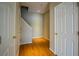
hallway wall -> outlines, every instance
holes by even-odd
[[[22,25],[21,29],[22,33],[20,34],[22,34],[22,38],[20,43],[23,44],[32,43],[32,27],[27,24],[29,23],[25,22],[25,20],[21,18],[21,27]]]
[[[32,28],[32,37],[34,37],[32,38],[39,37],[43,36],[43,27],[42,23],[43,25],[42,21],[43,23],[43,18],[42,14],[31,12],[33,11],[29,11],[29,8],[27,13],[25,12],[26,11],[22,12],[27,14],[24,14],[24,17],[27,19],[25,19],[28,23],[29,21],[29,23]]]
[[[32,22],[33,34],[33,38],[36,37],[42,37],[43,35],[43,18],[42,14],[34,13],[32,13],[31,16],[31,18],[30,18]]]
[[[49,39],[50,39],[49,35],[50,37],[50,30],[49,32],[50,28],[50,25],[49,27],[50,21],[49,15],[50,17],[49,12],[50,11],[48,11],[44,13],[43,16],[43,34],[44,38]]]
[[[32,33],[33,33],[32,35],[33,39],[35,37],[40,37],[44,34],[42,33],[43,29],[42,24],[43,19],[42,15],[38,13],[34,13],[31,12],[27,13],[27,17],[26,15],[27,21],[28,19],[30,24],[31,24],[33,30]]]

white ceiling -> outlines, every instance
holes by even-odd
[[[42,13],[46,12],[48,9],[48,3],[46,2],[22,2],[21,5],[29,7],[29,10],[33,12]]]

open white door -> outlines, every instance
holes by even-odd
[[[78,33],[77,35],[78,31],[78,10],[77,3],[67,2],[63,3],[62,3],[58,5],[54,8],[54,13],[55,17],[54,15],[55,19],[54,17],[55,23],[55,27],[54,25],[55,29],[54,27],[55,36],[54,34],[55,42],[55,50],[54,51],[58,54],[56,55],[63,56],[69,56],[78,55]]]
[[[10,24],[9,23],[10,17],[9,19],[10,15],[9,12],[9,8],[8,4],[4,3],[0,3],[0,55],[9,55],[9,45],[10,41],[9,34],[10,36],[9,26]]]
[[[15,23],[16,17],[15,19],[16,13],[15,9],[16,10],[15,6],[16,8],[16,4],[15,3],[1,2],[0,5],[0,56],[3,55],[4,56],[8,56],[12,55],[12,56],[16,55],[15,46],[16,39],[13,38],[14,35],[15,37]]]

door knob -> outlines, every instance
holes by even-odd
[[[78,34],[79,36],[79,31]]]
[[[55,35],[58,35],[58,33],[55,33]]]
[[[13,39],[16,39],[16,36],[13,36]]]

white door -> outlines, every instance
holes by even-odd
[[[6,55],[4,56],[11,55],[15,55],[15,47],[14,49],[15,45],[15,42],[13,38],[14,37],[12,37],[15,32],[15,22],[14,18],[15,20],[14,15],[14,3],[10,3],[4,2],[5,3],[1,2],[0,5],[0,55]]]
[[[54,15],[55,19],[55,26],[54,30],[55,34],[54,36],[55,40],[55,52],[58,54],[56,55],[63,56],[67,56],[78,55],[78,34],[77,36],[78,28],[78,20],[77,15],[78,17],[78,11],[76,5],[76,3],[68,2],[70,3],[66,2],[64,3],[62,3],[60,4],[54,8],[55,16]]]
[[[1,41],[0,44],[0,55],[3,55],[7,53],[8,56],[8,52],[7,52],[9,48],[9,40],[10,42],[9,37],[9,9],[8,9],[6,4],[2,5],[4,4],[0,3],[0,38],[1,36],[0,41]]]

